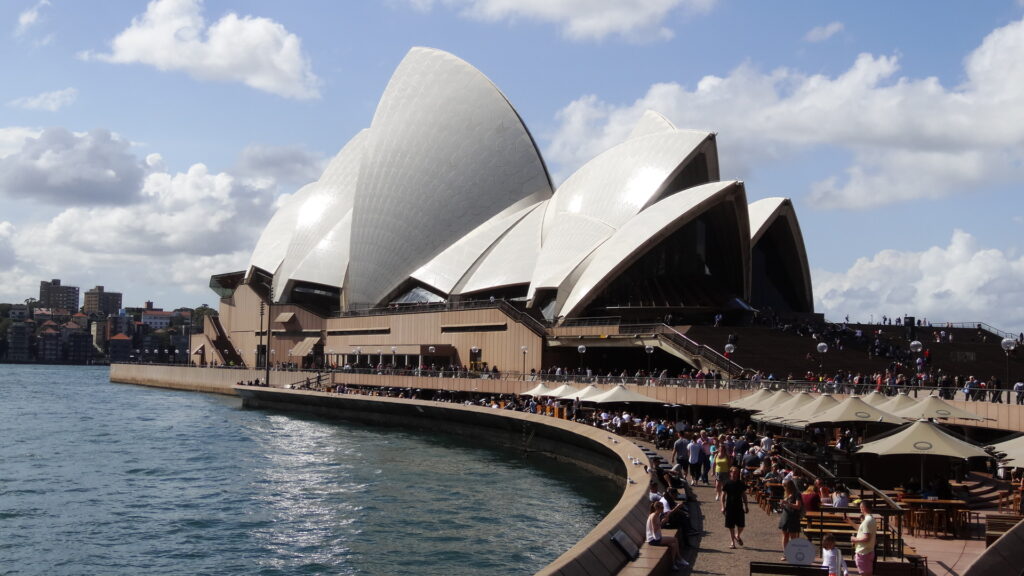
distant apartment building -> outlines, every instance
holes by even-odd
[[[42,330],[37,338],[37,360],[43,362],[61,362],[63,359],[63,349],[60,331],[51,327],[47,327]]]
[[[107,343],[107,350],[110,362],[115,363],[126,363],[134,360],[134,350],[131,337],[122,333],[118,333],[111,337]]]
[[[8,327],[7,336],[8,345],[7,354],[7,360],[13,362],[29,362],[32,358],[32,345],[34,332],[36,324],[29,319],[28,321],[14,322]]]
[[[45,308],[62,308],[74,312],[79,310],[79,288],[74,286],[63,286],[60,279],[53,279],[50,281],[40,281],[38,305]]]
[[[153,330],[158,330],[167,329],[171,324],[171,319],[174,313],[161,310],[144,309],[142,313],[141,320],[142,323],[147,325]]]
[[[70,333],[66,341],[62,342],[62,351],[64,360],[70,363],[77,364],[89,364],[93,356],[91,335],[84,331]]]
[[[89,315],[96,314],[106,316],[113,314],[117,314],[122,305],[122,294],[119,292],[106,292],[103,286],[95,286],[94,288],[86,292],[84,298],[84,312]]]
[[[23,321],[29,318],[29,313],[27,305],[23,304],[14,304],[11,308],[8,315],[9,318],[15,321]]]
[[[34,320],[38,323],[42,324],[48,321],[52,321],[58,324],[61,324],[66,322],[72,318],[72,313],[68,309],[58,308],[34,308],[32,315]]]

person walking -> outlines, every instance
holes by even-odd
[[[721,510],[724,516],[725,527],[729,530],[731,542],[729,547],[734,550],[737,545],[743,546],[742,533],[745,526],[745,516],[749,509],[745,483],[740,478],[740,468],[732,467],[729,472],[729,479],[724,484],[722,488]]]
[[[715,479],[715,490],[716,492],[715,501],[720,501],[724,484],[729,480],[730,472],[732,465],[732,457],[722,449],[721,441],[717,446],[712,446],[712,458],[711,465]]]

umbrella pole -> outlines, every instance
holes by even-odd
[[[924,478],[924,466],[925,456],[923,453],[921,456],[921,472],[919,480],[919,488],[918,493],[923,495],[925,485]]]

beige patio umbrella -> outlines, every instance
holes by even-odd
[[[918,406],[919,402],[917,399],[909,397],[906,393],[901,392],[885,402],[875,405],[879,408],[896,415],[900,415],[901,411],[906,408]]]
[[[547,396],[551,394],[551,389],[546,386],[542,383],[538,383],[535,387],[525,392],[520,393],[521,396]]]
[[[579,393],[578,389],[568,384],[563,384],[551,390],[548,394],[542,394],[548,396],[553,396],[559,398],[563,396],[571,396],[575,399],[575,395]]]
[[[772,392],[770,397],[767,397],[756,406],[749,406],[749,410],[764,412],[769,410],[790,400],[794,395],[785,390],[777,390],[779,391]]]
[[[772,392],[764,388],[760,388],[752,394],[740,398],[726,403],[724,405],[734,408],[747,410],[756,409],[755,407],[761,402],[772,396]]]
[[[808,419],[806,424],[827,423],[847,423],[852,422],[903,424],[905,420],[869,404],[857,396],[850,396],[835,406]]]
[[[821,394],[811,402],[800,407],[791,413],[783,417],[778,423],[789,428],[796,428],[801,429],[806,427],[808,421],[815,418],[818,415],[838,405],[839,401],[834,398],[831,394],[824,393]]]
[[[1006,454],[1004,459],[1011,461],[1009,465],[1015,467],[1024,467],[1024,435],[1016,438],[996,444],[992,445],[995,452]]]
[[[882,439],[862,445],[857,453],[877,454],[881,456],[921,454],[921,471],[920,482],[924,483],[924,456],[931,455],[962,459],[973,457],[991,457],[984,449],[961,440],[943,431],[939,425],[927,420],[919,420],[908,425],[902,430]]]
[[[946,402],[937,396],[931,395],[916,404],[894,413],[905,418],[939,418],[943,419],[954,418],[973,420],[980,421],[985,420],[985,418],[971,412],[964,410]]]
[[[600,404],[621,403],[652,403],[663,404],[663,401],[631,391],[621,384],[619,384],[602,394],[588,398],[586,400]]]
[[[558,399],[563,400],[574,400],[578,398],[582,401],[591,401],[592,397],[605,393],[606,391],[599,388],[595,385],[591,384],[576,392],[559,396]]]
[[[813,402],[815,398],[809,393],[805,391],[791,396],[788,400],[758,414],[754,415],[751,419],[758,422],[771,423],[781,420],[794,411],[807,404]]]
[[[876,390],[871,392],[868,394],[861,397],[862,400],[870,405],[875,406],[880,406],[885,403],[887,403],[890,399],[889,397],[881,393]]]

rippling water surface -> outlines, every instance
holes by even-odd
[[[109,383],[106,368],[0,366],[0,574],[529,574],[546,565],[588,532],[612,508],[620,490],[611,482],[586,475],[569,465],[484,446],[456,436],[379,428],[283,413],[242,410],[238,399]]]

